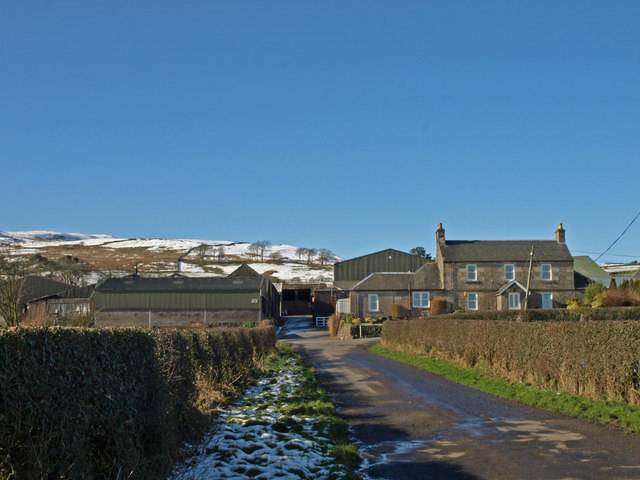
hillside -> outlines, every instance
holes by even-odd
[[[283,244],[258,246],[248,242],[216,241],[192,239],[126,239],[105,235],[92,235],[43,231],[12,232],[0,231],[0,244],[5,252],[12,257],[46,265],[48,260],[53,261],[59,259],[69,260],[86,270],[85,281],[94,281],[108,275],[123,275],[137,271],[142,274],[159,275],[179,272],[186,275],[201,276],[226,276],[244,262],[261,274],[282,281],[308,281],[331,282],[333,278],[332,264],[342,259],[325,250],[323,259],[318,254],[304,255],[297,246]]]

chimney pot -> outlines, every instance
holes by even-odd
[[[557,229],[555,232],[555,238],[558,243],[565,243],[565,231],[562,223],[558,223]]]
[[[442,222],[440,222],[437,227],[436,236],[437,242],[442,243],[446,242],[445,241],[445,231],[442,225]]]

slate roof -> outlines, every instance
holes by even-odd
[[[413,277],[413,273],[378,272],[380,273],[372,273],[355,285],[353,286],[352,290],[357,291],[361,290],[372,291],[384,291],[407,290]]]
[[[46,299],[89,299],[91,296],[95,288],[95,285],[92,285],[84,287],[80,287],[63,291],[58,293],[46,295],[42,297],[32,300],[33,301],[38,301]]]
[[[242,264],[242,265],[228,275],[227,277],[260,277],[261,275],[256,271],[246,264]]]
[[[256,290],[260,289],[265,280],[263,277],[207,278],[173,277],[149,278],[134,276],[119,278],[109,278],[95,288],[96,291],[210,291],[221,291]]]
[[[396,291],[437,290],[441,289],[440,275],[438,267],[435,262],[430,262],[422,267],[415,273],[385,272],[372,273],[353,287],[352,290],[357,291]]]
[[[436,262],[429,262],[419,269],[413,276],[411,287],[412,290],[437,290],[442,289],[440,273],[438,266]]]
[[[532,245],[534,248],[534,261],[572,261],[573,259],[566,245],[553,240],[448,240],[438,245],[444,262],[524,262],[528,261]]]
[[[510,287],[515,286],[521,290],[521,291],[526,292],[526,287],[525,287],[519,282],[515,280],[511,280],[511,281],[502,286],[502,287],[498,290],[497,295],[501,295],[505,293]]]
[[[66,283],[56,281],[48,278],[36,276],[28,276],[23,280],[20,287],[22,290],[22,294],[21,298],[23,302],[31,301],[31,300],[74,288],[74,286]]]

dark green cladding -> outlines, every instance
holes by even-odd
[[[261,303],[261,295],[260,290],[252,291],[196,292],[174,292],[170,291],[154,292],[137,291],[133,292],[104,292],[96,291],[94,294],[95,308],[100,311],[111,310],[177,310],[252,309],[259,310]]]
[[[389,249],[341,262],[334,264],[334,280],[337,285],[340,282],[356,282],[363,279],[372,273],[379,272],[395,272],[399,273],[414,272],[424,265],[428,260],[419,256],[413,255],[393,249]]]

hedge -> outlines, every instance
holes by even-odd
[[[61,328],[12,329],[0,331],[0,478],[126,478],[165,478],[185,441],[196,440],[210,421],[215,391],[228,394],[247,381],[256,361],[274,349],[276,337],[272,326],[253,329],[228,329],[203,332],[129,329],[106,329],[96,330]],[[222,398],[219,392],[215,397],[218,401]]]
[[[515,382],[532,383],[543,387],[596,399],[605,399],[621,401],[634,405],[640,405],[640,322],[630,321],[586,322],[521,322],[447,319],[436,318],[389,322],[383,325],[382,343],[385,348],[411,354],[425,354],[478,367],[487,373],[503,377]]]
[[[474,320],[529,321],[527,322],[544,321],[592,321],[615,320],[640,320],[640,308],[636,307],[622,307],[596,308],[584,307],[575,309],[531,309],[526,312],[518,311],[472,311],[456,312],[437,316],[440,318]]]

